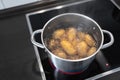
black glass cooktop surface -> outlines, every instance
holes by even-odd
[[[87,0],[89,1],[84,2],[86,1],[81,2],[81,1],[71,3],[67,3],[62,5],[55,6],[45,9],[35,12],[27,14],[27,18],[30,31],[32,34],[32,31],[34,31],[38,29],[42,29],[46,22],[50,19],[55,16],[63,13],[67,13],[71,12],[74,13],[78,13],[86,15],[94,19],[101,27],[101,28],[109,31],[113,34],[114,38],[115,41],[114,41],[113,45],[105,49],[102,49],[98,54],[95,59],[91,64],[86,71],[78,73],[69,73],[63,72],[55,68],[54,66],[49,59],[45,50],[37,47],[37,52],[38,50],[42,63],[42,64],[45,74],[47,80],[83,80],[88,78],[113,69],[120,67],[120,55],[119,51],[120,43],[119,44],[120,38],[119,39],[120,33],[120,23],[113,18],[113,14],[112,16],[115,6],[108,0]],[[35,74],[39,76],[40,75],[39,70],[37,65],[37,61],[35,59],[33,66],[33,70],[35,73]],[[110,42],[109,41],[109,36],[105,34],[104,33],[105,40],[104,38],[104,43]],[[41,44],[41,37],[38,35],[36,35],[36,41],[40,42]]]

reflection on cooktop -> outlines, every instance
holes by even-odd
[[[89,68],[83,72],[79,73],[69,73],[63,72],[54,67],[54,65],[52,65],[52,64],[48,58],[47,58],[42,61],[43,63],[43,67],[45,71],[46,77],[47,75],[47,80],[59,80],[66,79],[64,80],[69,80],[73,79],[71,80],[75,79],[73,80],[85,79],[85,78],[93,76],[102,72],[102,70],[99,66],[99,64],[95,61],[91,64]],[[40,74],[38,65],[36,60],[35,59],[33,66],[33,70],[35,74],[39,76]],[[91,74],[92,73],[94,74]]]
[[[100,51],[96,57],[96,58],[88,68],[88,69],[83,72],[77,73],[69,73],[61,71],[56,68],[55,67],[51,62],[48,57],[47,57],[43,59],[42,60],[43,64],[42,62],[43,66],[43,68],[44,68],[47,79],[47,80],[51,79],[49,80],[53,79],[51,80],[62,80],[63,79],[67,80],[71,80],[75,79],[73,80],[85,79],[101,73],[107,71],[111,69],[110,66],[108,66],[110,65],[106,60],[106,59],[101,51]],[[39,76],[40,75],[39,68],[37,62],[37,60],[34,60],[33,68],[33,72],[37,75]],[[108,65],[107,65],[105,64],[109,64]],[[100,61],[101,60],[103,61]]]

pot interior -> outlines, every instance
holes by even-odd
[[[44,27],[43,36],[42,34],[43,40],[43,42],[47,49],[48,49],[47,41],[50,39],[53,33],[56,29],[63,29],[71,27],[75,27],[78,31],[81,31],[89,34],[93,37],[96,42],[96,48],[98,49],[100,46],[102,42],[102,35],[101,30],[99,26],[95,21],[88,17],[80,14],[76,14],[72,13],[74,14],[67,14],[59,15],[55,17],[48,21]]]

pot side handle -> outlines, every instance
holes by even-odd
[[[41,44],[37,42],[36,43],[35,36],[36,34],[41,33],[42,33],[43,30],[41,29],[34,31],[31,36],[31,42],[36,46],[42,48],[43,48],[45,47]]]
[[[101,30],[104,31],[102,32],[108,34],[110,38],[110,41],[107,43],[103,44],[102,48],[100,49],[102,49],[106,48],[110,46],[114,43],[114,39],[113,34],[109,31],[105,30]]]

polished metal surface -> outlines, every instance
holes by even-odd
[[[111,0],[111,1],[120,11],[120,0]]]
[[[100,78],[105,77],[105,76],[113,74],[120,71],[120,67],[113,69],[105,72],[97,75],[89,78],[87,79],[84,80],[96,80]]]
[[[104,30],[103,31],[100,27],[97,23],[97,22],[90,18],[84,15],[76,13],[63,13],[65,14],[61,14],[56,16],[52,18],[44,25],[43,29],[40,29],[33,32],[31,38],[32,43],[38,47],[42,48],[46,48],[45,49],[48,53],[49,54],[49,58],[50,58],[55,67],[62,71],[67,72],[81,72],[85,70],[90,64],[94,59],[96,54],[97,54],[100,49],[106,48],[112,45],[114,41],[113,34],[108,31]],[[48,44],[47,46],[46,41],[55,30],[61,28],[66,28],[71,27],[71,25],[75,27],[77,30],[91,34],[95,39],[96,41],[97,51],[93,54],[92,55],[85,58],[80,59],[76,60],[70,60],[61,58],[55,55],[48,49]],[[103,36],[103,32],[108,33],[106,34],[110,35],[111,41],[105,44],[103,44],[104,37]],[[34,38],[36,34],[39,34],[37,33],[41,33],[41,37],[42,43],[40,43],[36,42]]]
[[[35,54],[38,62],[39,68],[41,74],[42,80],[46,80],[45,73],[43,69],[43,68],[40,56],[36,46],[34,46]],[[29,27],[28,27],[30,31],[30,35],[31,34],[33,33],[32,28],[30,24],[29,17],[30,16],[26,15],[26,19]]]

